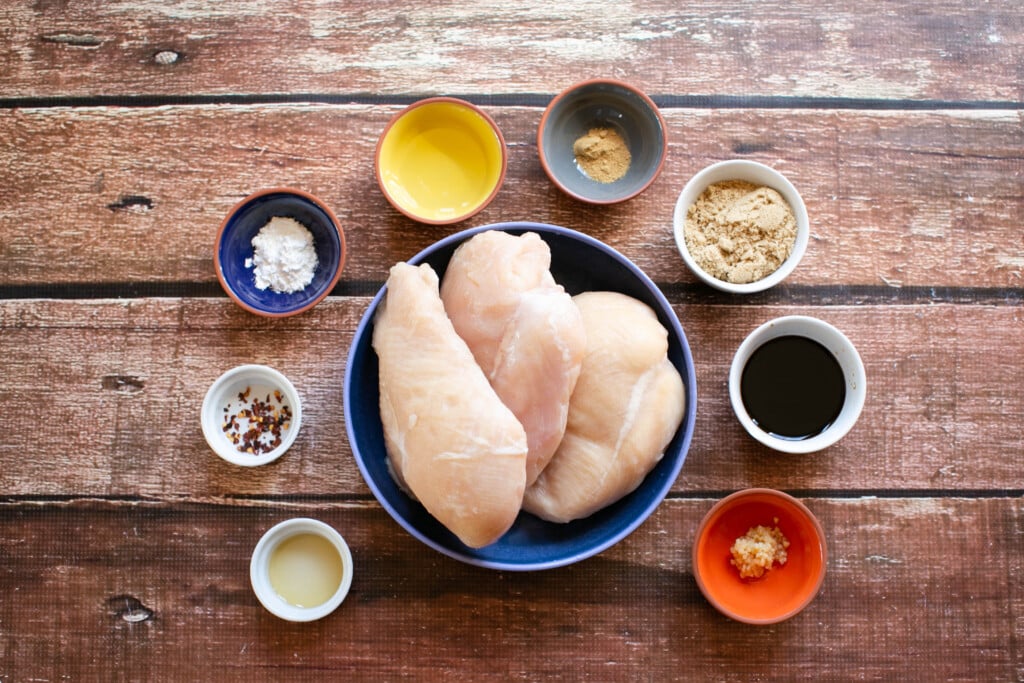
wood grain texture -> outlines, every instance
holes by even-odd
[[[370,496],[351,456],[343,419],[342,388],[350,340],[369,299],[330,297],[307,315],[271,322],[242,311],[227,300],[9,301],[0,303],[0,353],[7,377],[0,393],[0,410],[20,421],[0,445],[0,491],[11,496],[127,496],[167,500],[230,501],[242,496]],[[1024,423],[1024,337],[1020,336],[1022,307],[930,305],[802,307],[798,306],[684,305],[676,307],[695,357],[698,393],[697,428],[674,493],[717,492],[750,486],[833,491],[1023,491],[1024,483],[1019,457],[1024,448],[1020,430],[1006,426]],[[728,401],[727,378],[732,355],[742,339],[760,323],[784,314],[812,314],[834,324],[854,341],[866,365],[869,395],[860,422],[841,442],[817,455],[783,458],[752,441],[734,418]],[[198,413],[206,389],[220,373],[245,362],[265,363],[281,370],[295,383],[303,400],[304,421],[293,449],[275,464],[250,470],[223,463],[209,450],[201,434]]]
[[[1024,18],[1019,1],[682,3],[672,0],[551,2],[260,0],[21,0],[0,6],[0,406],[7,421],[0,443],[0,680],[247,681],[260,680],[775,681],[830,680],[1024,681],[1024,334],[1024,116]],[[615,547],[574,566],[538,573],[491,572],[448,559],[414,540],[381,508],[357,471],[346,436],[342,391],[351,336],[391,264],[464,227],[508,220],[539,220],[582,230],[620,250],[660,284],[683,323],[697,365],[698,419],[687,461],[668,496],[649,519]],[[868,398],[861,420],[839,444],[813,456],[780,456],[747,437],[731,413],[726,384],[731,355],[748,332],[774,316],[803,313],[832,322],[856,343],[867,368]],[[830,554],[824,589],[804,613],[775,627],[749,627],[723,618],[701,597],[689,555],[698,523],[717,498],[750,485],[786,490],[803,499],[824,525]],[[805,197],[813,235],[806,258],[786,283],[764,294],[740,299],[711,292],[685,270],[671,235],[673,205],[686,180],[710,162],[750,158],[783,170]],[[211,263],[216,229],[231,206],[251,192],[274,185],[292,185],[320,196],[343,221],[351,253],[335,295],[295,319],[265,320],[244,312],[221,294]],[[492,205],[469,222],[440,228],[415,224],[388,207],[373,178],[372,150],[388,119],[406,103],[430,94],[466,95],[497,119],[509,146],[508,179]],[[627,79],[658,99],[668,126],[669,156],[661,176],[644,195],[601,209],[569,200],[551,185],[537,161],[536,128],[548,99],[573,82],[599,76]],[[248,583],[249,555],[263,531],[296,515],[318,517],[338,528],[351,544],[357,568],[351,593],[337,613],[311,625],[283,623],[259,607]],[[199,407],[209,383],[228,367],[252,362],[272,364],[293,379],[303,399],[304,423],[294,448],[272,466],[248,470],[215,458],[200,434]]]
[[[1022,667],[1020,615],[1024,609],[1024,510],[1020,499],[824,499],[804,499],[823,524],[829,551],[825,583],[817,599],[800,615],[775,626],[750,627],[722,617],[703,599],[692,576],[690,554],[696,527],[712,500],[668,500],[631,536],[599,556],[569,567],[537,573],[503,573],[467,566],[426,549],[372,503],[239,509],[212,506],[135,504],[4,505],[0,509],[1,574],[6,596],[0,603],[0,676],[3,680],[125,678],[136,680],[307,680],[313,675],[354,676],[362,680],[512,680],[822,680],[1016,680]],[[353,550],[356,572],[349,597],[333,615],[312,624],[286,624],[262,610],[249,588],[248,561],[261,534],[280,519],[298,515],[320,518],[340,530]]]
[[[123,283],[167,282],[216,283],[211,254],[219,224],[232,206],[250,192],[275,185],[295,186],[320,196],[340,216],[350,249],[342,282],[382,283],[389,267],[457,229],[512,219],[550,222],[586,232],[621,250],[660,283],[696,283],[679,256],[672,234],[673,206],[684,184],[704,166],[723,159],[748,158],[774,165],[791,179],[807,203],[813,237],[806,257],[786,283],[801,286],[864,286],[897,291],[904,287],[1021,288],[1024,268],[1024,184],[1024,125],[1018,112],[854,112],[783,110],[665,110],[671,144],[664,171],[649,190],[633,200],[609,207],[590,207],[564,196],[548,181],[537,160],[536,129],[542,110],[528,107],[488,107],[504,131],[510,154],[507,180],[493,203],[475,218],[456,226],[430,227],[409,220],[389,206],[374,181],[373,153],[378,135],[399,106],[289,105],[0,110],[0,181],[7,190],[0,207],[0,254],[7,286],[108,281]]]
[[[9,97],[319,93],[427,94],[442,93],[555,93],[575,81],[594,76],[628,78],[652,93],[854,98],[1021,101],[1020,66],[1024,51],[1019,6],[1012,0],[974,4],[951,1],[894,5],[876,0],[856,3],[768,2],[754,6],[722,1],[687,5],[669,0],[628,3],[581,2],[457,3],[360,2],[231,0],[214,4],[148,0],[67,2],[47,1],[6,6],[0,15],[7,47],[0,53],[0,92]]]

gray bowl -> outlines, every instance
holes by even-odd
[[[667,136],[664,122],[655,104],[642,92],[623,82],[605,79],[593,79],[573,85],[555,97],[545,110],[539,125],[537,141],[541,165],[552,182],[567,194],[581,201],[596,204],[609,204],[624,201],[637,195],[649,186],[661,171],[667,151]],[[574,142],[594,127],[609,127],[619,133],[630,151],[631,163],[624,176],[612,182],[605,183],[591,178],[578,165],[573,149]]]

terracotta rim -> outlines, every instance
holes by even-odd
[[[709,603],[718,611],[728,617],[739,622],[754,625],[769,625],[784,621],[796,615],[804,609],[816,598],[823,584],[827,567],[828,554],[824,531],[818,519],[802,502],[790,495],[778,490],[767,488],[748,488],[730,494],[713,505],[703,518],[698,527],[691,553],[692,572],[701,592]],[[821,548],[821,570],[807,596],[797,605],[787,612],[777,616],[768,618],[753,618],[733,612],[722,605],[710,594],[699,569],[700,552],[700,542],[708,527],[719,511],[733,504],[736,500],[758,495],[779,498],[798,509],[810,523]]]
[[[214,244],[214,261],[217,278],[224,290],[233,301],[243,309],[260,316],[270,318],[283,318],[299,314],[309,310],[329,295],[340,279],[347,257],[347,247],[345,234],[335,213],[320,199],[305,191],[283,186],[277,186],[257,191],[247,196],[238,202],[227,212],[218,229]],[[268,312],[252,306],[239,298],[229,285],[224,276],[220,256],[220,244],[225,230],[231,218],[247,204],[261,197],[274,194],[288,194],[302,197],[315,205],[327,215],[339,237],[340,247],[339,264],[329,284],[320,295],[294,311],[280,312]]]
[[[421,223],[432,225],[448,225],[463,221],[477,214],[491,203],[503,185],[507,170],[508,152],[504,136],[493,118],[478,106],[462,99],[448,96],[437,96],[416,101],[395,114],[388,122],[378,139],[374,154],[374,175],[380,190],[390,205],[406,217]],[[498,139],[501,155],[501,168],[494,187],[485,199],[476,207],[470,211],[454,218],[441,220],[424,218],[409,211],[395,201],[386,188],[381,175],[380,160],[381,151],[384,141],[396,123],[411,111],[423,106],[442,102],[456,104],[472,111],[483,118]]]
[[[623,202],[638,195],[649,187],[661,173],[667,158],[668,140],[667,128],[664,119],[655,103],[641,90],[621,80],[604,78],[593,78],[576,83],[563,90],[553,98],[543,112],[537,132],[537,147],[541,166],[551,182],[564,193],[582,202],[597,205],[609,205]],[[594,85],[610,85],[624,89],[638,96],[650,109],[658,120],[662,133],[662,146],[658,164],[648,181],[631,193],[620,198],[610,199],[595,199],[586,197],[572,191],[558,179],[548,164],[543,141],[543,134],[548,122],[549,117],[556,104],[563,100],[575,91]]]

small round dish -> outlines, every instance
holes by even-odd
[[[214,252],[215,269],[220,284],[231,299],[242,308],[260,316],[275,318],[295,315],[310,309],[327,296],[339,280],[347,254],[344,233],[336,216],[324,203],[309,193],[289,188],[269,188],[250,195],[234,206],[222,222],[217,235]],[[252,260],[255,250],[251,240],[275,217],[293,218],[312,234],[317,263],[312,280],[304,289],[288,293],[276,292],[272,288],[260,289],[257,285]]]
[[[211,449],[224,460],[238,466],[253,467],[268,464],[283,455],[296,439],[301,424],[302,414],[300,398],[293,384],[277,370],[263,365],[250,364],[236,367],[222,374],[209,388],[204,398],[201,410],[202,432]],[[253,445],[250,453],[245,448],[250,421],[242,412],[247,410],[260,412],[267,416],[267,427],[256,432],[261,445]],[[269,425],[277,422],[280,429],[275,432]]]
[[[573,564],[606,550],[629,535],[658,507],[676,479],[684,463],[694,431],[697,403],[695,367],[685,333],[671,305],[657,287],[639,268],[616,250],[582,233],[559,226],[528,222],[511,222],[474,227],[441,239],[407,261],[414,265],[428,263],[442,279],[454,251],[470,237],[487,230],[502,230],[514,235],[535,231],[551,248],[551,274],[572,295],[591,290],[617,291],[638,299],[652,308],[668,332],[668,357],[682,376],[687,396],[682,423],[656,466],[631,494],[585,518],[562,524],[546,521],[522,511],[509,531],[496,542],[478,549],[467,547],[396,483],[389,468],[381,418],[378,357],[372,347],[375,316],[387,290],[381,289],[369,306],[355,332],[347,360],[343,396],[345,422],[353,456],[366,483],[384,509],[414,537],[440,553],[469,564],[497,570],[538,571]]]
[[[809,239],[809,220],[806,207],[799,192],[785,176],[768,166],[749,160],[728,160],[712,164],[696,174],[684,187],[677,200],[673,218],[674,235],[678,250],[687,266],[701,281],[718,290],[736,294],[747,294],[763,291],[778,284],[791,274],[805,254]],[[759,280],[747,283],[733,283],[719,279],[699,266],[688,248],[685,236],[686,219],[689,208],[710,185],[731,180],[745,181],[756,185],[772,188],[782,196],[792,209],[796,223],[796,240],[790,255],[776,270]]]
[[[851,430],[859,417],[866,399],[866,376],[862,359],[851,341],[835,327],[821,320],[806,316],[785,316],[768,321],[750,333],[737,349],[731,364],[728,382],[730,402],[738,420],[753,438],[776,451],[795,454],[804,454],[819,451],[836,443]],[[841,371],[845,387],[845,394],[841,408],[833,421],[817,434],[803,439],[783,438],[760,427],[750,415],[742,397],[741,384],[744,369],[755,351],[771,340],[788,336],[804,337],[820,344],[834,357]],[[786,382],[779,382],[780,392]]]
[[[354,571],[353,559],[349,548],[343,537],[332,527],[318,520],[307,518],[294,518],[278,523],[264,534],[253,551],[250,564],[250,581],[258,600],[269,612],[282,619],[294,622],[308,622],[322,618],[333,612],[345,599],[350,589]],[[289,589],[293,592],[310,594],[323,589],[328,596],[323,602],[307,606],[295,605],[280,593],[289,594]],[[275,580],[282,580],[279,575],[286,580],[282,586],[276,587]],[[280,552],[291,553],[292,557],[280,557]],[[321,538],[327,543],[316,543]],[[329,593],[336,583],[336,589]]]
[[[553,184],[570,196],[590,204],[611,204],[627,200],[639,194],[653,182],[663,167],[667,151],[667,137],[665,123],[654,102],[641,91],[621,81],[605,79],[593,79],[578,83],[564,90],[552,100],[541,117],[537,135],[537,143],[541,165]],[[629,151],[628,169],[619,179],[603,182],[587,174],[577,157],[574,146],[594,129],[615,131]]]
[[[502,133],[493,120],[480,108],[466,101],[449,97],[432,97],[413,103],[392,118],[379,138],[375,152],[375,175],[381,191],[394,208],[413,220],[428,224],[450,224],[465,220],[479,212],[492,201],[504,181],[507,164],[507,151]]]
[[[770,489],[754,488],[736,492],[717,502],[706,515],[698,528],[692,552],[693,573],[699,588],[707,600],[724,615],[741,622],[758,625],[777,623],[793,616],[805,608],[817,595],[824,580],[827,557],[825,537],[820,523],[805,505],[788,494]],[[751,528],[758,525],[778,528],[789,542],[786,564],[776,564],[758,579],[741,578],[738,569],[731,564],[733,543]]]

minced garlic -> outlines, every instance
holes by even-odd
[[[773,520],[775,526],[771,528],[760,525],[752,527],[742,536],[736,539],[730,550],[732,555],[730,563],[738,569],[741,578],[760,578],[776,563],[783,566],[787,560],[787,549],[790,543],[778,527],[778,517]]]

